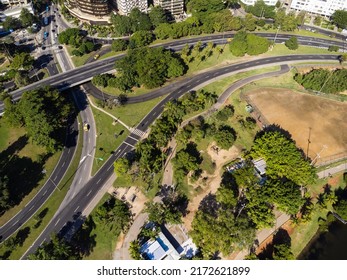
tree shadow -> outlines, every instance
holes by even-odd
[[[43,178],[44,174],[42,172],[45,162],[51,155],[42,155],[39,161],[34,161],[30,158],[26,157],[20,157],[16,154],[19,152],[27,145],[28,141],[28,137],[26,135],[20,137],[5,150],[0,153],[0,165],[3,167],[0,171],[0,176],[7,176],[8,180],[8,185],[10,206],[16,205],[20,203],[23,197],[30,193],[32,189],[36,187],[39,181]]]
[[[19,246],[23,246],[25,240],[26,240],[30,233],[30,227],[26,227],[18,231],[15,238],[16,242]]]
[[[10,250],[6,250],[8,251],[5,251],[3,255],[0,256],[0,260],[9,260],[9,258],[12,253],[12,251]]]
[[[96,225],[94,221],[93,220],[92,216],[89,216],[84,222],[82,226],[80,228],[73,236],[71,240],[71,243],[79,254],[83,256],[89,256],[93,250],[96,245],[96,234],[92,234],[92,231],[95,229]]]
[[[218,214],[218,211],[220,207],[220,205],[216,199],[216,195],[211,193],[210,193],[207,195],[202,199],[198,208],[198,210],[211,215],[212,216],[217,218]]]
[[[276,124],[272,124],[265,127],[265,128],[260,131],[257,132],[254,139],[256,140],[256,139],[260,138],[265,134],[269,132],[278,132],[282,134],[287,140],[290,140],[295,142],[292,138],[292,136],[289,131],[286,130],[281,127],[280,125]]]

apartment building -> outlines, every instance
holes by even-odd
[[[169,12],[170,14],[174,16],[183,14],[184,10],[184,0],[154,0],[153,4],[155,5],[153,6],[160,6],[165,10]]]
[[[96,17],[102,17],[107,16],[110,14],[111,10],[110,4],[108,0],[68,0],[67,3],[66,7],[69,9],[71,13],[81,18],[80,14],[90,15]]]
[[[28,5],[28,2],[30,1],[26,0],[1,0],[1,3],[7,5],[13,6],[24,5]]]
[[[264,0],[265,4],[269,5],[270,6],[275,6],[278,1],[279,0]],[[241,0],[241,2],[247,5],[254,5],[257,0]]]
[[[143,12],[147,12],[148,6],[148,0],[113,0],[114,6],[116,6],[117,10],[118,10],[119,14],[124,15],[129,15],[132,9],[137,8],[141,11]]]
[[[289,6],[293,9],[300,11],[306,11],[311,13],[318,14],[326,16],[330,16],[337,10],[347,10],[347,0],[292,0],[291,6]]]

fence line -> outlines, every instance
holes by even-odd
[[[333,155],[324,157],[322,157],[318,158],[314,165],[316,167],[320,167],[324,166],[337,162],[347,159],[347,152],[344,152]]]

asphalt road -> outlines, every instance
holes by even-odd
[[[273,57],[261,59],[250,62],[246,62],[229,66],[204,73],[192,78],[188,78],[182,84],[182,86],[172,92],[167,96],[153,108],[151,112],[141,121],[134,132],[129,135],[126,139],[113,153],[101,168],[61,211],[58,216],[56,215],[34,243],[21,258],[26,258],[29,254],[34,252],[44,241],[48,241],[52,232],[59,232],[63,235],[69,232],[72,228],[76,227],[82,223],[85,217],[81,217],[81,212],[86,208],[100,189],[113,173],[113,164],[116,159],[125,155],[132,150],[143,134],[149,127],[160,115],[165,104],[169,101],[178,98],[190,90],[208,81],[235,71],[244,70],[257,66],[265,66],[271,64],[275,64],[279,65],[285,63],[293,61],[299,61],[316,60],[314,61],[336,60],[338,56],[330,55],[289,55],[287,56]]]
[[[97,74],[107,72],[114,69],[114,62],[124,57],[124,53],[120,55],[96,61],[69,71],[48,78],[11,92],[13,96],[14,100],[18,100],[25,91],[34,89],[41,86],[50,85],[62,89],[69,88],[86,82],[90,80]],[[227,43],[227,38],[232,38],[235,33],[226,33],[224,34],[214,34],[202,37],[196,38],[183,39],[172,42],[154,45],[153,47],[158,47],[160,46],[174,50],[179,50],[187,44],[192,45],[199,41],[206,42],[213,42],[216,44],[223,44]],[[299,44],[318,47],[327,47],[331,45],[336,45],[342,48],[347,47],[345,41],[338,42],[330,40],[310,37],[302,36],[297,36]],[[284,34],[277,34],[276,43],[286,42],[292,35]],[[274,39],[275,34],[263,33],[256,33],[259,35],[269,39]],[[0,114],[4,110],[2,102],[0,104]]]

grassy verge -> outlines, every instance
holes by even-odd
[[[79,164],[80,158],[82,151],[83,137],[79,137],[76,151],[72,162],[68,170],[63,179],[57,187],[62,191],[55,191],[51,196],[31,219],[20,228],[23,229],[29,229],[29,232],[24,241],[22,246],[18,247],[9,255],[8,259],[19,259],[27,250],[30,246],[38,237],[57,211],[67,192],[73,180],[74,176]],[[7,250],[3,243],[0,246],[0,255],[3,255]],[[37,213],[45,213],[40,221],[34,218],[39,214]],[[79,118],[79,122],[82,123],[80,119]],[[83,129],[80,127],[80,131]]]
[[[103,158],[103,161],[97,160],[94,161],[92,171],[92,176],[97,171],[108,158],[111,154],[112,151],[116,148],[125,140],[129,133],[122,125],[118,123],[114,124],[112,118],[104,113],[98,110],[91,106],[93,113],[97,129],[96,149],[95,156],[96,159]],[[117,138],[115,138],[115,134],[117,134]]]
[[[78,67],[84,65],[85,63],[89,58],[94,56],[95,52],[92,52],[88,54],[85,54],[81,56],[76,56],[72,55],[72,51],[75,49],[71,46],[67,45],[64,47],[66,47],[73,62],[75,67]]]
[[[148,101],[134,104],[127,104],[123,106],[113,108],[113,109],[104,108],[104,110],[110,113],[121,120],[122,121],[127,125],[131,127],[133,127],[137,125],[150,111],[154,106],[164,98],[164,96],[163,96]],[[93,102],[96,103],[94,97],[89,97],[92,98]]]
[[[4,159],[4,162],[15,160],[14,168],[19,170],[19,172],[26,174],[23,170],[32,168],[30,174],[27,174],[27,178],[29,182],[36,182],[34,186],[31,186],[32,190],[28,194],[24,196],[20,203],[6,211],[0,218],[0,227],[8,221],[15,215],[24,208],[25,205],[34,197],[41,187],[46,181],[48,177],[44,177],[41,172],[44,168],[47,171],[45,176],[50,176],[60,157],[61,151],[56,152],[56,153],[48,158],[41,167],[43,169],[37,170],[40,166],[39,162],[40,160],[40,156],[46,154],[46,149],[33,143],[30,138],[23,145],[20,149],[16,149],[12,151],[16,146],[21,145],[19,139],[26,137],[26,132],[24,128],[13,128],[8,125],[2,117],[0,120],[0,158],[8,153],[11,153],[11,159]],[[22,184],[20,180],[12,180],[11,188],[12,187],[20,191]],[[9,179],[15,175],[11,176],[9,175]],[[14,158],[15,155],[17,159]]]

